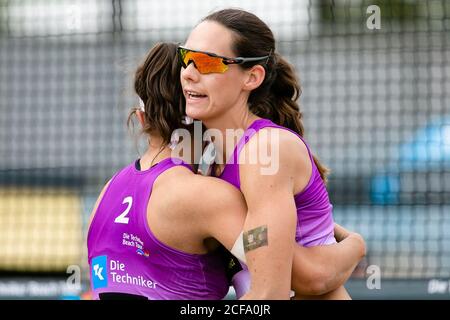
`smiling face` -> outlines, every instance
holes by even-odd
[[[228,70],[223,73],[200,74],[192,62],[186,68],[182,68],[180,77],[184,95],[186,98],[186,114],[195,119],[206,121],[220,117],[238,108],[246,107],[248,98],[250,92],[248,86],[249,72],[234,64],[228,65]],[[204,21],[195,27],[189,36],[184,47],[195,50],[204,51],[227,57],[235,57],[236,53],[232,49],[233,41],[235,36],[232,31],[216,22],[210,21]]]

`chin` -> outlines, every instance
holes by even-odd
[[[207,113],[205,109],[206,108],[200,108],[197,106],[193,107],[188,105],[186,105],[186,115],[194,119],[201,120],[203,120],[208,117]]]

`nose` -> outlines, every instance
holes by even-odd
[[[186,81],[197,82],[199,81],[200,74],[195,66],[194,62],[192,60],[187,66],[186,68],[182,68],[181,73],[181,79]]]

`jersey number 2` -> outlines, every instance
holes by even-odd
[[[133,201],[131,196],[124,198],[122,205],[123,204],[128,203],[128,205],[124,212],[123,212],[118,216],[115,218],[114,222],[117,223],[128,224],[129,220],[129,218],[125,216],[129,213],[132,205],[132,201]]]

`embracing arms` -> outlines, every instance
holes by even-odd
[[[292,281],[292,288],[299,294],[317,295],[322,294],[340,287],[348,278],[358,263],[365,254],[365,245],[362,237],[354,233],[350,234],[340,226],[336,226],[337,241],[347,238],[343,242],[335,245],[307,248],[296,245],[292,258],[290,253],[290,241],[294,242],[297,213],[293,198],[294,190],[298,190],[294,182],[300,174],[305,174],[305,184],[309,180],[306,166],[301,161],[309,164],[310,160],[306,149],[299,157],[298,138],[293,139],[286,131],[270,141],[252,138],[241,153],[254,154],[261,154],[259,146],[268,146],[269,151],[272,155],[279,154],[274,157],[276,170],[269,174],[264,174],[264,164],[259,163],[253,164],[242,163],[240,167],[241,189],[249,208],[244,227],[244,241],[247,245],[246,250],[249,268],[252,274],[252,289],[247,298],[265,299],[286,298],[286,276]],[[280,263],[284,260],[286,264],[291,258],[293,265],[293,275],[288,274]],[[260,236],[263,231],[267,231],[267,235]],[[247,231],[247,242],[245,236]]]
[[[340,225],[335,224],[335,237],[338,243],[331,245],[310,247],[308,248],[297,246],[294,255],[292,281],[292,289],[300,294],[307,295],[321,295],[336,289],[344,284],[348,279],[359,262],[366,255],[366,247],[365,242],[361,235],[348,231]]]
[[[335,233],[339,243],[327,246],[305,248],[293,242],[293,263],[287,267],[292,268],[292,277],[287,280],[287,286],[298,293],[306,295],[320,295],[335,289],[344,284],[351,274],[357,264],[365,254],[365,245],[363,239],[357,234],[349,232],[336,224]],[[191,202],[192,214],[191,219],[198,220],[198,227],[205,238],[211,237],[215,238],[231,251],[243,228],[247,212],[247,206],[241,192],[226,182],[215,178],[199,176],[197,175],[189,182],[190,192],[185,196],[193,198],[184,200]],[[283,276],[278,272],[267,274],[271,280],[276,281],[276,277]],[[255,278],[252,274],[252,282],[255,283]]]

